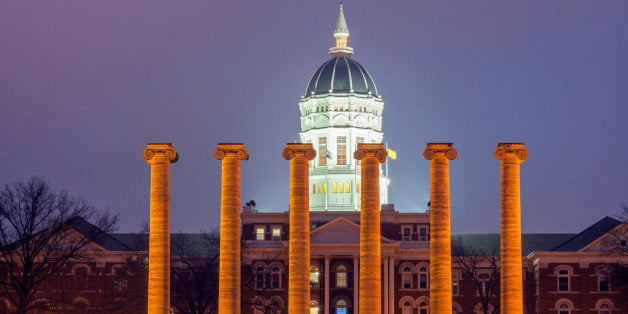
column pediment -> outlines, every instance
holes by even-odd
[[[311,243],[326,244],[324,243],[335,244],[360,244],[360,225],[357,224],[343,217],[339,217],[313,230],[310,235]],[[387,243],[394,243],[394,241],[382,236],[380,238],[382,244]]]

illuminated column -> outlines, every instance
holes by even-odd
[[[451,259],[450,218],[450,196],[449,173],[449,161],[456,158],[457,152],[452,143],[428,143],[423,153],[425,159],[430,160],[430,280],[430,312],[437,314],[452,313],[452,292]]]
[[[309,312],[310,304],[310,283],[309,279],[310,261],[309,185],[309,161],[315,158],[316,153],[311,144],[294,144],[288,143],[283,151],[283,157],[290,162],[290,204],[289,208],[290,222],[289,240],[288,295],[288,307],[289,313],[304,313]]]
[[[143,157],[151,166],[150,207],[149,230],[149,252],[148,297],[148,313],[170,313],[170,181],[170,164],[178,161],[178,155],[172,143],[149,143],[143,151]]]
[[[381,293],[381,242],[380,220],[379,173],[380,169],[379,164],[385,162],[387,154],[383,144],[365,144],[359,143],[353,157],[361,162],[361,201],[360,224],[360,235],[359,304],[359,308],[362,313],[381,313],[382,302]]]
[[[214,157],[222,162],[221,210],[220,235],[220,248],[219,267],[218,312],[222,314],[240,313],[241,301],[241,278],[240,217],[240,160],[248,160],[249,156],[244,144],[229,144],[219,143],[214,152]]]
[[[500,208],[501,223],[500,234],[501,257],[500,294],[500,313],[523,313],[523,289],[522,266],[521,227],[520,188],[520,164],[524,162],[529,154],[523,143],[498,143],[494,155],[500,162],[500,179],[501,183]]]

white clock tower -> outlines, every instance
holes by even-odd
[[[374,81],[364,67],[351,58],[354,50],[346,45],[349,34],[341,3],[339,15],[334,32],[336,45],[328,50],[332,58],[321,65],[311,78],[299,105],[301,116],[301,127],[300,138],[302,143],[312,143],[317,153],[317,158],[311,162],[309,179],[310,183],[310,210],[317,211],[325,210],[336,211],[360,210],[360,166],[352,156],[358,143],[383,143],[382,114],[384,103],[376,88]],[[387,180],[380,168],[380,199],[382,204],[388,202]]]

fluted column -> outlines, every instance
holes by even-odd
[[[451,258],[450,219],[450,195],[449,172],[449,161],[457,158],[457,152],[452,143],[428,143],[423,153],[424,158],[430,161],[430,279],[430,312],[437,314],[452,314],[452,291]]]
[[[500,162],[500,183],[501,187],[500,204],[501,225],[500,230],[500,247],[501,271],[500,280],[500,313],[523,313],[523,294],[521,228],[520,183],[520,164],[524,162],[529,154],[523,143],[498,143],[494,155]]]
[[[367,314],[374,313],[380,314],[382,305],[381,290],[381,246],[380,239],[381,235],[380,226],[380,211],[379,164],[385,162],[387,154],[383,144],[365,144],[359,143],[354,154],[354,158],[361,161],[361,202],[360,225],[360,249],[359,310],[363,313]]]
[[[310,302],[310,288],[309,275],[310,264],[309,199],[309,161],[315,158],[316,153],[311,144],[287,144],[283,152],[283,157],[290,162],[290,205],[289,209],[290,225],[289,241],[288,294],[288,312],[301,314],[309,312]],[[328,278],[324,277],[327,283]]]
[[[170,181],[170,164],[178,161],[178,155],[172,143],[149,143],[143,151],[143,157],[151,166],[150,201],[149,236],[148,305],[148,314],[164,314],[170,312]]]
[[[240,243],[241,239],[240,230],[240,160],[248,160],[249,156],[244,144],[228,144],[220,143],[214,151],[214,157],[222,162],[221,208],[220,237],[218,312],[224,314],[240,313],[241,301],[241,292],[240,288],[241,282],[241,252]]]

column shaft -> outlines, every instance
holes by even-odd
[[[243,144],[219,144],[214,153],[216,159],[222,160],[221,210],[220,238],[219,276],[218,299],[218,313],[239,314],[241,305],[241,258],[240,209],[240,160],[248,160],[248,154]]]
[[[496,146],[495,157],[500,160],[500,215],[501,219],[500,236],[500,257],[501,261],[500,290],[500,311],[504,313],[523,313],[523,289],[521,231],[520,184],[520,165],[527,157],[527,149],[520,143],[501,143]]]
[[[170,313],[170,181],[170,163],[177,162],[178,156],[173,145],[169,143],[158,144],[148,144],[143,152],[143,156],[151,166],[150,207],[149,230],[148,300],[148,313]]]
[[[380,211],[379,164],[385,161],[386,155],[386,151],[382,144],[358,144],[358,148],[354,154],[355,158],[361,160],[361,202],[360,225],[360,267],[359,272],[360,276],[359,289],[359,309],[364,313],[381,313],[382,302],[381,293],[381,240]]]
[[[430,279],[430,309],[432,313],[439,314],[452,313],[452,287],[451,264],[450,211],[449,160],[453,160],[458,154],[451,143],[428,143],[424,151],[424,157],[430,161]]]

